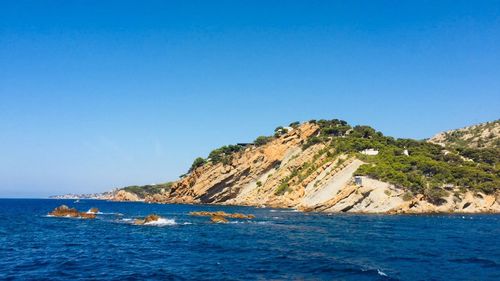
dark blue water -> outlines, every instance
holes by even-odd
[[[79,203],[61,200],[34,200],[0,199],[0,280],[7,280],[391,280],[500,280],[500,215],[400,216],[306,214],[281,210],[213,206],[161,205],[83,200]],[[188,216],[188,211],[218,210],[256,214],[256,220],[249,222],[225,224],[210,224],[208,218]],[[92,220],[46,217],[47,212],[64,203],[83,211],[95,206],[105,213]],[[135,226],[126,222],[129,218],[155,213],[176,221],[163,226]]]

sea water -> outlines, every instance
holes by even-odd
[[[0,199],[0,280],[304,280],[500,280],[500,215],[363,215],[304,213],[283,209],[198,205],[170,205],[82,200],[78,203],[70,200],[16,199]],[[227,224],[214,224],[206,217],[189,217],[189,212],[207,210],[255,214],[254,220],[232,220]],[[84,212],[95,206],[101,211],[95,220],[50,217],[46,214],[63,203]],[[165,219],[152,224],[139,226],[132,224],[133,220],[153,213],[160,215]]]

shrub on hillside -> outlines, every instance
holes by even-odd
[[[256,138],[253,143],[257,146],[261,146],[264,145],[273,139],[273,137],[265,136],[260,136]]]
[[[195,159],[192,164],[189,170],[189,172],[191,172],[195,170],[197,168],[203,166],[207,161],[203,158],[199,157]]]
[[[243,146],[235,145],[228,145],[214,150],[210,153],[208,157],[212,163],[216,164],[218,163],[229,164],[232,158],[233,154],[243,149]]]

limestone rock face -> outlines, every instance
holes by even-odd
[[[194,170],[191,174],[177,182],[171,188],[170,193],[162,198],[147,198],[146,201],[161,202],[208,203],[229,203],[228,201],[237,197],[243,189],[249,185],[257,185],[257,180],[266,181],[267,179],[260,178],[264,175],[270,175],[271,171],[275,170],[289,160],[295,154],[300,153],[302,144],[311,136],[318,132],[318,127],[313,124],[305,124],[262,146],[256,147],[252,146],[234,155],[230,164],[225,166],[223,163],[213,164],[207,164]]]
[[[431,203],[423,194],[417,194],[407,201],[404,190],[387,183],[363,176],[361,184],[354,182],[354,173],[364,162],[352,156],[341,154],[333,148],[322,143],[304,146],[310,137],[319,135],[319,127],[312,123],[305,123],[261,146],[250,145],[233,155],[225,164],[209,162],[199,167],[172,185],[169,191],[147,196],[144,201],[158,203],[185,203],[192,204],[201,203],[274,207],[283,208],[293,208],[304,211],[367,213],[413,213],[458,212],[470,213],[485,212],[500,212],[499,195],[490,195],[470,192],[464,193],[457,190],[450,190],[448,198],[443,198],[439,204]],[[204,213],[218,222],[231,217],[221,213]],[[121,200],[139,200],[132,195],[118,192],[115,197]],[[489,131],[496,130],[497,125],[488,125]]]
[[[112,199],[112,201],[141,201],[141,199],[135,194],[128,192],[124,190],[119,190],[119,191],[115,193]]]

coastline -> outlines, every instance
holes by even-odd
[[[124,201],[94,198],[90,199],[78,199],[80,200],[97,201],[121,203],[142,203],[147,205],[151,204],[160,205],[176,205],[195,206],[222,207],[228,206],[229,207],[246,207],[259,209],[284,210],[307,214],[337,215],[384,215],[388,216],[421,215],[437,215],[441,214],[446,215],[500,215],[500,212],[490,211],[466,212],[446,212],[442,211],[424,212],[403,212],[399,213],[383,212],[365,212],[361,211],[355,212],[335,212],[313,211],[303,211],[296,208],[291,208],[275,206],[260,206],[236,204],[213,203],[209,203],[167,202],[148,202],[143,200],[141,201],[134,201],[122,200]],[[45,198],[0,198],[1,199],[31,199],[36,200],[41,199],[56,200],[60,201],[67,200],[75,200],[73,199]]]

